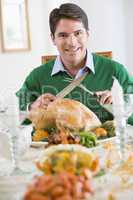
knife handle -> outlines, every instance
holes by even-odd
[[[98,102],[100,102],[101,96],[97,95],[94,91],[93,97],[94,96]]]

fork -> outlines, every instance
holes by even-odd
[[[79,84],[81,85],[76,86],[82,89],[91,95],[96,98],[97,101],[101,106],[102,107],[108,112],[112,115],[113,113],[110,108],[107,107],[107,105],[104,105],[100,103],[100,100],[101,96],[99,96],[94,92],[93,92],[88,89],[81,83]],[[69,83],[73,81],[73,79],[71,78],[65,78],[64,81],[69,82]]]

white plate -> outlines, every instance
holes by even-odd
[[[126,131],[127,137],[132,138],[133,140],[133,126],[128,124],[126,127]],[[99,139],[97,140],[99,144],[100,143],[111,141],[115,141],[117,137],[118,136],[115,136],[111,137],[103,139]]]
[[[44,147],[49,143],[47,142],[39,141],[41,142],[33,142],[31,143],[31,147],[35,148],[39,148]],[[93,147],[87,147],[80,144],[79,145],[88,149],[93,150],[94,150],[100,147],[99,143],[100,145],[101,143],[101,141],[98,141],[97,145]],[[55,146],[62,145],[64,144],[54,144],[52,145],[49,146]],[[71,145],[71,147],[74,147],[72,146],[77,144],[67,144],[65,144],[67,145]]]
[[[37,142],[32,141],[31,143],[31,147],[40,148],[41,147],[45,147],[46,144],[48,144],[48,142],[39,141]]]
[[[110,137],[103,139],[99,139],[97,140],[99,144],[100,143],[111,141],[114,141],[116,138],[116,136],[112,136],[114,137]]]
[[[102,147],[100,146],[102,145],[95,146],[97,147],[88,148],[84,146],[77,144],[57,144],[59,145],[54,145],[49,147],[45,149],[40,156],[39,160],[40,162],[44,162],[45,159],[52,154],[53,154],[53,152],[60,150],[71,150],[77,152],[77,151],[87,153],[92,154],[94,153],[94,157],[95,156],[97,155],[93,152],[95,152],[99,151]]]

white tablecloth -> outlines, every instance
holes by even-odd
[[[0,177],[0,200],[22,200],[23,195],[26,189],[27,185],[32,179],[34,175],[39,173],[36,168],[35,166],[35,162],[40,156],[44,150],[44,147],[40,148],[33,148],[29,147],[21,157],[21,159],[19,163],[20,168],[25,172],[23,175],[19,176],[8,176]],[[108,174],[102,177],[95,179],[94,183],[95,191],[96,191],[92,199],[93,200],[132,200],[133,198],[133,185],[130,185],[131,189],[126,189],[122,191],[120,189],[122,186],[122,182],[127,176],[124,177],[122,181],[121,176],[112,173],[108,173]],[[0,166],[2,166],[2,162],[3,164],[3,170],[10,170],[12,166],[10,151],[10,144],[8,143],[8,139],[6,135],[4,135],[0,143]],[[128,135],[133,135],[133,128],[132,126],[128,126],[127,131]],[[25,133],[27,131],[31,131],[30,127],[29,129],[25,129]],[[133,181],[133,174],[131,175],[130,175]]]

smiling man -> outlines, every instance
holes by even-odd
[[[95,54],[90,52],[87,48],[88,43],[89,33],[88,19],[86,14],[77,4],[67,3],[62,5],[58,8],[56,8],[50,13],[49,22],[51,34],[51,38],[53,42],[53,44],[57,47],[59,54],[56,59],[49,62],[34,69],[29,75],[26,79],[22,87],[17,94],[20,99],[20,108],[25,109],[30,103],[30,110],[39,107],[47,107],[48,104],[56,99],[56,94],[59,92],[69,84],[68,79],[75,79],[81,76],[87,69],[88,73],[82,83],[82,87],[76,87],[67,97],[80,101],[88,107],[95,112],[102,122],[113,118],[113,116],[109,113],[100,105],[98,101],[84,90],[83,87],[95,92],[100,96],[100,103],[104,104],[107,103],[109,104],[112,103],[111,90],[113,83],[113,77],[116,77],[123,88],[125,93],[129,85],[133,85],[133,79],[128,73],[124,66],[112,60]],[[133,122],[132,118],[129,122]]]
[[[61,19],[58,23],[56,30],[54,34],[52,33],[51,35],[53,42],[56,46],[58,50],[60,53],[60,57],[65,69],[73,76],[75,76],[80,68],[81,68],[85,65],[85,61],[87,45],[88,38],[89,34],[88,35],[88,30],[86,30],[82,22],[73,20],[74,19]]]

